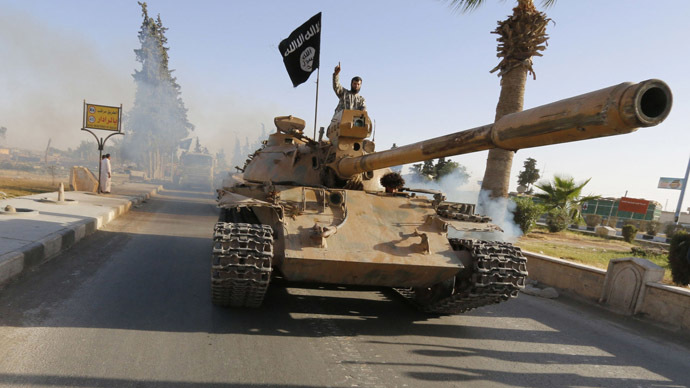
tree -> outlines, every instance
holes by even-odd
[[[428,180],[438,181],[449,174],[458,173],[464,178],[469,178],[469,174],[465,167],[454,161],[441,157],[443,158],[438,158],[436,163],[431,160],[427,160],[422,163],[416,164],[412,166],[414,172]]]
[[[172,75],[174,70],[169,69],[169,60],[166,33],[167,29],[163,25],[160,15],[155,20],[148,15],[146,2],[138,2],[142,10],[143,21],[138,37],[142,47],[134,50],[137,62],[141,63],[141,70],[135,70],[133,77],[137,86],[134,105],[126,117],[129,131],[123,150],[127,152],[124,156],[135,161],[144,167],[152,178],[162,178],[162,160],[170,160],[176,150],[180,140],[188,136],[195,127],[187,120],[187,111],[181,97],[180,86]]]
[[[221,148],[216,154],[216,161],[217,165],[216,166],[219,171],[223,171],[228,169],[227,159],[223,148]]]
[[[98,161],[98,148],[95,142],[85,140],[81,140],[80,144],[74,151],[74,156],[78,159],[84,161],[91,161],[93,160]]]
[[[5,139],[7,131],[7,128],[3,126],[0,126],[0,139]]]
[[[552,182],[541,182],[535,186],[544,193],[538,193],[534,196],[544,201],[544,204],[547,210],[560,209],[567,215],[570,222],[581,219],[580,210],[581,204],[591,200],[597,199],[601,196],[595,195],[581,196],[582,189],[592,179],[590,178],[585,181],[577,184],[572,177],[560,176],[556,175]]]
[[[435,168],[435,180],[439,180],[459,169],[463,175],[468,175],[465,167],[460,165],[459,163],[454,161],[448,160],[444,157],[438,159]]]
[[[533,184],[540,178],[539,169],[536,169],[536,160],[532,158],[528,158],[523,164],[524,170],[519,172],[518,179],[518,184],[527,187],[527,193],[531,194],[533,189],[531,187],[532,183]]]
[[[433,159],[423,161],[423,163],[413,164],[412,168],[414,172],[418,175],[420,175],[426,179],[433,180],[434,176],[434,166]]]
[[[491,72],[498,71],[498,75],[501,79],[501,89],[498,103],[496,109],[495,121],[507,114],[522,111],[523,107],[526,78],[528,73],[536,79],[532,64],[532,56],[543,56],[540,52],[545,50],[548,38],[546,27],[550,19],[543,13],[536,10],[533,0],[517,0],[517,5],[513,10],[513,14],[505,20],[498,22],[498,26],[492,33],[499,34],[497,51],[500,62]],[[491,198],[507,197],[508,191],[510,174],[514,152],[501,149],[490,149],[482,185],[482,190],[487,190]],[[473,10],[483,4],[484,0],[451,0],[451,5],[464,12]],[[543,0],[542,4],[545,8],[554,4],[556,0]]]
[[[242,152],[242,147],[241,149],[240,141],[237,137],[237,135],[235,135],[235,145],[233,151],[231,163],[231,168],[239,167],[243,166],[244,162],[245,159],[247,155]]]

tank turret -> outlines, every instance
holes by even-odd
[[[306,122],[293,116],[275,117],[276,130],[248,160],[241,172],[227,179],[219,193],[220,218],[215,228],[211,276],[212,300],[217,305],[255,307],[261,304],[272,276],[278,273],[288,281],[391,287],[420,309],[433,314],[454,314],[515,297],[524,286],[527,273],[526,260],[519,249],[494,237],[500,230],[488,217],[474,214],[475,204],[447,202],[442,193],[426,190],[385,191],[378,181],[393,166],[496,148],[514,150],[629,133],[637,128],[657,125],[669,115],[672,102],[671,90],[661,80],[649,80],[637,84],[625,83],[502,117],[494,123],[376,153],[374,143],[368,139],[373,129],[367,111],[344,110],[338,114],[324,135],[323,128],[318,140],[308,138],[302,133]],[[461,237],[450,238],[449,229],[455,229]]]
[[[244,170],[244,179],[256,182],[288,182],[307,185],[325,185],[329,187],[344,187],[353,179],[364,182],[379,177],[374,171],[388,167],[497,148],[514,150],[630,133],[641,127],[653,126],[663,121],[671,109],[672,95],[668,86],[660,80],[648,80],[637,84],[625,83],[505,116],[493,123],[389,150],[374,152],[375,144],[367,139],[372,131],[371,121],[366,111],[345,110],[338,114],[334,123],[328,127],[327,140],[316,141],[303,135],[304,120],[291,116],[275,117],[277,132],[270,136],[265,148],[254,154]]]

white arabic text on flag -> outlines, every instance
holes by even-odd
[[[320,41],[321,17],[321,13],[319,12],[291,33],[289,37],[283,40],[279,45],[280,52],[294,88],[307,80],[313,71],[319,67]]]

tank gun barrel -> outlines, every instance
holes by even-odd
[[[496,148],[514,150],[630,133],[641,127],[655,126],[663,121],[669,113],[672,105],[672,94],[670,88],[661,80],[652,79],[638,83],[624,83],[523,111],[504,116],[494,123],[427,140],[393,149],[355,157],[344,157],[337,165],[337,171],[340,176],[347,177],[360,173],[393,166]]]

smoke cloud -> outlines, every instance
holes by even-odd
[[[77,146],[81,140],[92,140],[92,135],[81,131],[84,99],[88,102],[106,105],[129,104],[133,97],[134,90],[130,75],[131,69],[126,71],[118,70],[119,63],[112,59],[121,57],[121,53],[114,53],[112,58],[104,58],[92,49],[97,43],[77,33],[50,27],[27,13],[5,6],[0,14],[0,88],[0,125],[7,128],[5,145],[29,149],[44,149],[48,139],[52,138],[51,146],[64,149]],[[134,61],[130,51],[125,54]]]
[[[457,231],[449,227],[448,235],[452,238],[471,238],[495,241],[515,242],[522,234],[521,229],[514,221],[512,212],[515,208],[515,203],[508,198],[502,198],[494,199],[490,198],[487,191],[481,190],[479,184],[470,182],[469,176],[456,170],[438,181],[425,181],[415,174],[404,175],[408,187],[436,190],[441,190],[450,202],[470,203],[476,205],[476,213],[491,217],[492,223],[499,226],[504,232],[481,232],[483,233]]]

